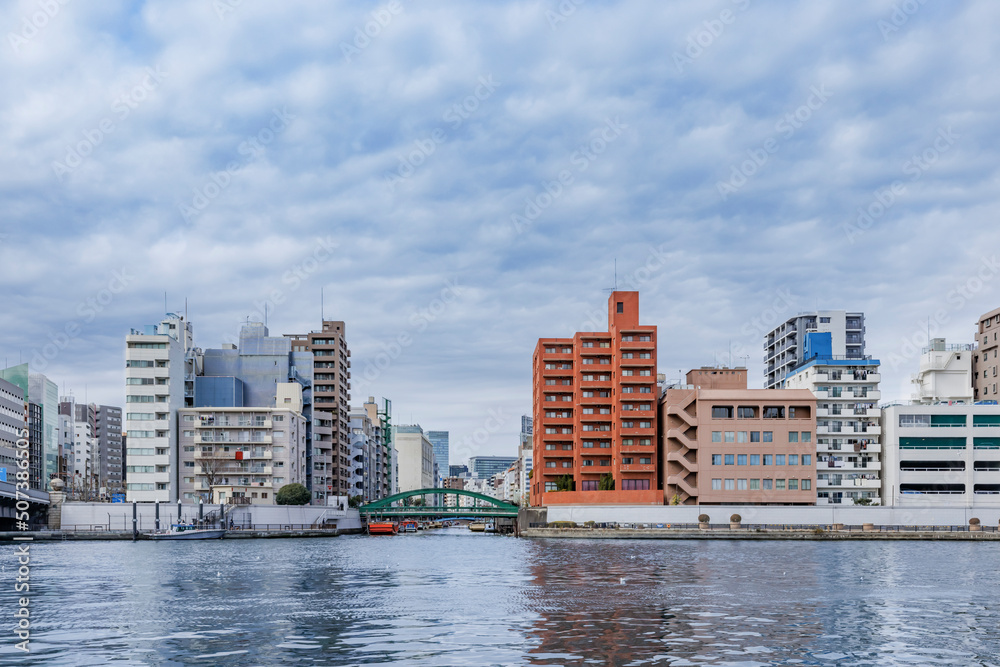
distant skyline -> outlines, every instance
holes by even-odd
[[[883,361],[883,401],[907,398],[926,333],[969,344],[979,314],[1000,306],[998,242],[998,41],[1000,7],[994,3],[857,3],[724,0],[708,3],[508,1],[427,6],[405,0],[371,4],[260,3],[194,0],[60,4],[46,18],[35,0],[2,5],[0,136],[0,283],[4,288],[0,351],[9,366],[53,350],[52,358],[31,366],[82,400],[124,406],[124,338],[130,328],[159,322],[167,311],[189,312],[197,345],[206,348],[234,342],[246,318],[267,319],[272,336],[320,329],[322,290],[326,319],[345,321],[352,362],[351,403],[391,398],[395,419],[450,432],[450,459],[516,454],[522,414],[531,414],[531,353],[538,338],[605,328],[608,289],[639,289],[641,322],[659,326],[659,371],[672,380],[694,366],[747,361],[751,386],[762,386],[763,336],[775,319],[818,308],[865,312],[867,353]]]

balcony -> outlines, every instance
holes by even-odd
[[[821,435],[828,434],[840,434],[846,432],[839,423],[835,425],[827,425],[817,426],[816,432]]]
[[[861,426],[853,428],[853,432],[857,434],[876,435],[881,435],[881,426],[873,424],[865,427]]]
[[[656,466],[653,464],[621,464],[620,469],[623,472],[655,472]]]

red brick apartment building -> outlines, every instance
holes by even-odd
[[[578,332],[571,338],[540,338],[533,354],[533,476],[531,480],[531,505],[536,506],[560,504],[663,504],[663,491],[658,484],[657,429],[658,386],[657,381],[657,326],[639,325],[639,294],[633,291],[614,291],[608,300],[608,332]]]

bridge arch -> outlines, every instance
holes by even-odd
[[[403,515],[422,516],[439,515],[470,517],[516,517],[518,510],[517,505],[480,493],[461,489],[426,488],[398,493],[360,506],[359,511],[364,515],[397,516]],[[487,507],[427,506],[393,506],[393,503],[401,503],[410,498],[428,496],[437,496],[453,495],[469,497],[487,503]]]

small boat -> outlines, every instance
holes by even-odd
[[[469,524],[469,529],[473,532],[485,532],[486,528],[486,524],[477,522],[478,523],[473,523]]]
[[[496,533],[497,531],[494,522],[488,522],[485,526],[484,532],[489,533]]]
[[[400,523],[399,528],[401,532],[417,532],[417,522],[413,521],[404,521]]]
[[[156,540],[191,540],[214,539],[223,538],[227,531],[223,528],[200,528],[190,524],[173,524],[169,530],[155,531],[147,535],[149,539]]]
[[[379,535],[383,534],[390,535],[395,535],[398,533],[399,527],[396,522],[388,521],[378,521],[368,523],[368,535]]]

